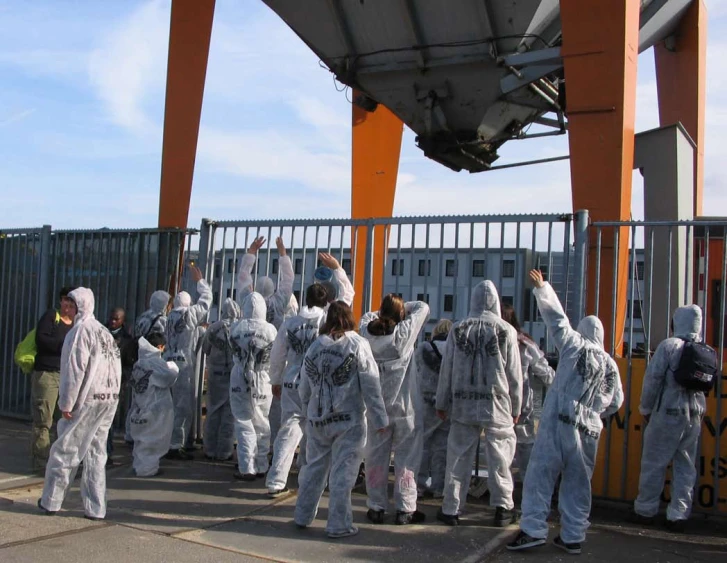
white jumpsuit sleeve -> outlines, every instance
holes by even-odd
[[[160,358],[158,362],[155,366],[155,372],[153,376],[155,385],[160,388],[171,388],[177,379],[179,372],[179,368],[175,362],[167,362]]]
[[[443,353],[436,396],[436,410],[449,411],[451,406],[452,398],[452,392],[451,385],[455,351],[455,346],[454,331],[451,329],[445,344],[445,348]]]
[[[379,429],[387,427],[389,422],[381,390],[380,379],[378,368],[368,341],[362,340],[358,350],[359,374],[359,382],[361,389],[363,400],[366,407],[366,416],[367,420],[375,429]]]
[[[641,397],[639,407],[639,412],[643,415],[650,415],[656,406],[657,401],[665,386],[670,357],[669,348],[671,348],[668,340],[659,344],[655,353],[648,366],[643,380]]]
[[[543,384],[547,387],[551,386],[554,379],[555,373],[548,363],[547,359],[540,349],[533,345],[531,349],[533,356],[529,368],[531,374],[541,380]]]
[[[611,372],[605,376],[612,378],[614,382],[613,393],[612,399],[608,407],[601,413],[601,418],[607,418],[616,413],[621,407],[624,401],[624,396],[622,384],[617,365],[612,359],[610,359],[609,368]]]
[[[288,309],[291,298],[293,294],[294,276],[294,272],[292,262],[288,255],[279,257],[280,278],[276,292],[276,298],[278,301],[280,307],[280,311],[284,313]]]
[[[198,325],[206,320],[213,300],[213,293],[208,283],[203,279],[197,283],[197,291],[199,295],[197,303],[190,307],[191,316],[195,323],[195,325]]]
[[[369,323],[378,318],[378,313],[373,311],[364,314],[361,319],[359,323],[359,333],[362,334],[364,333],[364,329],[368,326]]]
[[[271,385],[282,385],[283,376],[287,362],[288,348],[287,327],[284,323],[278,332],[273,344],[271,352],[270,377],[270,381]]]
[[[74,410],[86,373],[90,359],[90,352],[89,333],[80,326],[71,339],[66,339],[62,349],[60,383],[59,389],[58,406],[61,412],[70,412]]]
[[[240,297],[237,301],[241,303],[246,295],[252,292],[253,286],[252,271],[256,262],[256,255],[248,253],[245,253],[242,259],[238,274],[237,283],[238,292],[240,293]]]
[[[338,281],[342,289],[342,295],[340,299],[350,307],[352,307],[355,294],[354,288],[349,279],[345,271],[342,267],[340,267],[332,272]]]
[[[430,311],[429,307],[425,302],[419,301],[414,301],[405,303],[406,317],[397,327],[395,344],[400,353],[404,355],[409,349],[413,347],[422,328],[427,321],[430,315]]]
[[[572,328],[569,321],[555,292],[550,284],[546,282],[543,287],[534,289],[533,293],[537,300],[538,304],[539,310],[554,341],[555,346],[561,351],[569,346],[580,344],[581,339],[580,335]]]
[[[508,382],[509,393],[511,404],[511,414],[513,418],[519,417],[522,409],[523,395],[523,378],[518,340],[514,329],[508,331],[507,348],[507,355],[505,365],[506,374]]]

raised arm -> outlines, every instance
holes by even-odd
[[[363,334],[364,329],[368,326],[369,323],[378,318],[378,312],[372,311],[364,314],[360,320],[359,325],[359,333]]]
[[[359,371],[359,381],[366,410],[366,417],[372,427],[378,430],[382,429],[388,426],[389,422],[384,401],[382,395],[378,367],[374,359],[373,354],[368,341],[361,339],[358,351]]]
[[[550,367],[544,354],[533,342],[526,341],[526,352],[530,358],[529,367],[530,373],[527,375],[532,375],[540,379],[545,386],[548,387],[552,384],[555,374],[554,370]]]
[[[192,273],[193,279],[197,284],[197,291],[199,296],[196,303],[191,308],[192,317],[197,325],[206,321],[213,299],[213,293],[209,285],[202,277],[201,271],[197,267],[192,267]]]
[[[320,253],[319,258],[322,264],[332,270],[333,274],[341,288],[341,295],[339,300],[344,302],[350,307],[352,307],[355,294],[354,289],[345,271],[341,266],[337,259],[328,253]]]
[[[238,302],[242,302],[246,296],[253,291],[253,286],[252,271],[255,265],[257,258],[257,253],[265,242],[265,237],[257,237],[252,243],[242,258],[240,267],[238,272],[237,285],[237,289],[240,295]]]
[[[294,271],[292,262],[290,258],[287,254],[285,246],[281,237],[277,237],[276,241],[279,257],[279,265],[280,277],[277,290],[282,307],[281,311],[286,311],[293,293],[294,279]]]
[[[419,301],[415,301],[405,303],[406,318],[397,326],[396,335],[396,345],[398,350],[403,354],[411,347],[413,347],[422,328],[427,321],[430,315],[430,311],[429,307],[425,302]]]
[[[580,342],[580,337],[576,331],[571,327],[570,322],[555,292],[550,284],[544,281],[541,272],[533,269],[530,273],[530,277],[535,287],[533,293],[536,298],[540,313],[543,318],[556,347],[560,350],[570,344],[576,344]]]

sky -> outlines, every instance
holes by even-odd
[[[167,54],[171,0],[118,0],[110,3],[91,0],[0,0],[0,159],[0,196],[5,212],[0,228],[34,227],[47,223],[57,228],[153,228],[157,221]],[[189,226],[198,227],[203,217],[219,220],[285,218],[338,218],[350,215],[351,108],[345,93],[337,90],[331,75],[292,31],[259,0],[217,0],[190,213]],[[430,160],[416,147],[413,133],[405,127],[394,212],[398,216],[442,214],[568,212],[571,207],[568,161],[476,174],[456,173]],[[727,123],[727,0],[707,0],[709,19],[705,185],[704,207],[710,215],[727,216],[727,143],[721,142]],[[653,51],[649,50],[638,57],[637,132],[658,126]],[[509,142],[500,151],[500,164],[568,154],[567,136]],[[643,218],[641,181],[635,173],[633,218]]]

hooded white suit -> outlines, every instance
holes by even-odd
[[[702,312],[697,305],[677,308],[673,318],[674,337],[661,342],[649,364],[644,378],[639,409],[642,415],[650,415],[650,420],[644,431],[639,493],[634,505],[635,512],[643,516],[652,517],[657,514],[667,466],[673,462],[670,489],[671,498],[667,511],[667,519],[671,521],[684,520],[690,516],[693,498],[693,489],[697,478],[696,459],[702,420],[706,406],[704,393],[685,389],[675,380],[674,371],[678,368],[685,340],[696,342],[701,342]]]
[[[179,375],[172,389],[174,404],[174,428],[170,448],[175,451],[188,445],[194,413],[198,326],[205,321],[212,303],[213,293],[204,279],[197,283],[198,300],[196,304],[192,304],[191,296],[185,291],[180,292],[174,299],[174,308],[167,317],[165,359],[175,362],[179,369]]]
[[[268,470],[268,454],[270,447],[270,428],[268,417],[272,396],[269,373],[271,349],[277,333],[275,327],[266,321],[266,307],[264,298],[254,291],[246,297],[242,309],[242,319],[233,326],[231,333],[234,363],[230,379],[230,404],[235,423],[239,472],[244,475],[264,473]]]
[[[234,440],[234,420],[231,412],[229,395],[230,377],[233,365],[233,352],[231,336],[232,325],[241,317],[240,306],[231,298],[226,298],[221,307],[221,318],[207,329],[202,341],[202,352],[207,355],[208,378],[207,382],[206,419],[203,437],[205,455],[218,460],[226,460],[232,455]]]
[[[421,460],[423,423],[421,415],[421,399],[417,385],[416,368],[412,362],[415,346],[419,333],[429,317],[429,308],[426,303],[417,301],[405,303],[406,318],[395,326],[392,335],[373,336],[368,330],[369,323],[378,318],[378,313],[370,312],[364,315],[360,322],[360,333],[368,340],[378,366],[382,394],[386,407],[389,425],[384,433],[377,433],[378,427],[369,426],[365,451],[367,502],[369,508],[376,511],[388,510],[388,480],[390,460],[393,450],[395,470],[394,493],[397,512],[413,513],[417,506],[417,486],[416,479]]]
[[[174,407],[170,389],[178,376],[179,370],[176,364],[162,359],[161,351],[142,337],[139,341],[139,360],[135,363],[132,374],[132,385],[136,395],[135,407],[130,414],[131,426],[131,434],[134,441],[133,456],[133,467],[137,476],[144,477],[156,475],[159,470],[159,460],[169,451],[174,419]]]
[[[553,383],[547,394],[536,439],[525,480],[523,492],[521,530],[533,538],[546,539],[548,534],[547,518],[553,493],[558,476],[563,475],[559,493],[559,510],[561,514],[561,539],[566,544],[584,542],[591,505],[591,480],[597,452],[598,441],[603,424],[601,419],[616,413],[623,402],[622,384],[616,364],[603,348],[603,325],[596,316],[588,316],[581,320],[577,331],[573,330],[553,288],[547,283],[534,291],[540,311],[560,356]]]
[[[514,456],[516,444],[513,419],[520,415],[522,403],[522,375],[516,330],[501,318],[498,294],[492,282],[486,279],[473,288],[468,318],[454,324],[448,336],[443,357],[436,399],[436,409],[448,411],[451,425],[448,441],[447,464],[442,511],[445,515],[456,516],[466,500],[477,447],[482,430],[485,429],[490,505],[510,510],[515,506],[512,499],[513,483],[510,468]]]
[[[70,412],[73,417],[69,420],[62,418],[58,423],[58,437],[51,447],[41,502],[43,508],[49,511],[59,511],[71,480],[82,460],[85,464],[80,488],[85,515],[104,519],[106,511],[106,485],[105,466],[107,458],[106,444],[109,430],[116,411],[121,379],[121,367],[120,352],[111,334],[94,316],[94,295],[90,289],[80,287],[68,294],[78,307],[73,327],[66,336],[62,351],[58,407],[63,412]]]

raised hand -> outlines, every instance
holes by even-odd
[[[266,239],[262,236],[255,238],[251,244],[247,252],[250,254],[256,254],[265,243]]]
[[[275,243],[276,241],[276,244],[279,256],[286,256],[286,248],[284,243],[282,237],[277,237]]]
[[[542,273],[538,270],[534,269],[529,272],[529,276],[532,283],[536,288],[540,288],[544,286],[545,282]]]
[[[193,265],[191,266],[190,267],[190,271],[192,279],[195,283],[196,283],[203,279],[203,275],[200,269]]]
[[[341,267],[339,262],[335,257],[328,253],[321,252],[319,255],[319,259],[322,264],[323,265],[333,270],[337,270]]]

